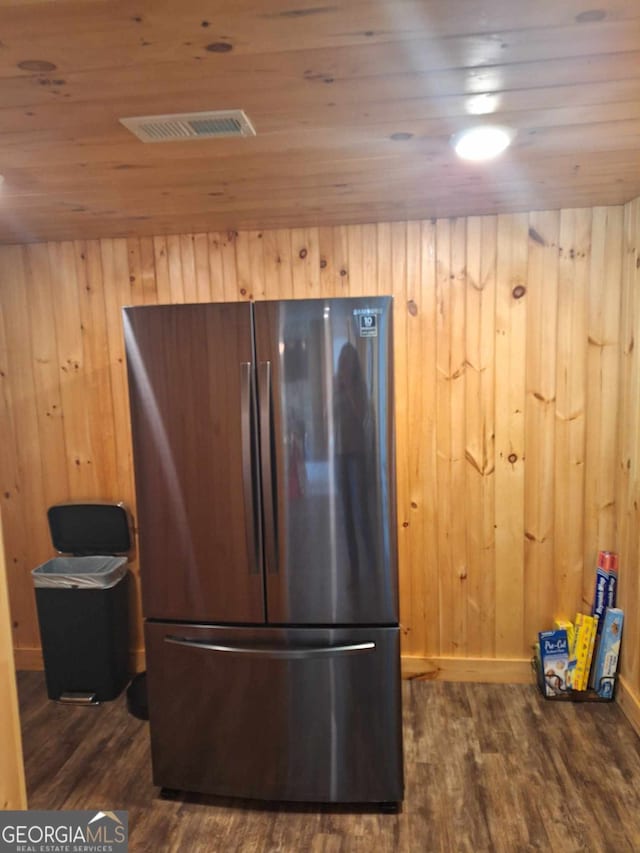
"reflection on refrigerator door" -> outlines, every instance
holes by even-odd
[[[267,560],[267,593],[268,621],[281,624],[397,624],[398,616],[393,454],[391,300],[382,296],[366,300],[312,300],[260,303],[255,306],[261,428],[270,430],[272,439],[262,441],[262,464],[271,468],[267,481],[278,480],[273,495],[274,511],[265,513],[265,526],[276,526],[278,559],[276,568]],[[360,337],[360,321],[366,309],[376,318],[375,336]],[[270,384],[267,388],[260,367],[269,364]],[[268,416],[263,402],[269,400]]]

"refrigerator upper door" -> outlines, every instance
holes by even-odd
[[[398,620],[394,467],[392,330],[391,297],[266,302],[255,304],[268,623],[276,624],[394,624]]]
[[[154,618],[253,623],[264,622],[264,603],[258,478],[256,405],[251,306],[246,303],[135,307],[124,310],[138,513],[143,609],[146,616]]]

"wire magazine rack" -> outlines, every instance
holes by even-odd
[[[613,701],[615,697],[615,693],[617,676],[604,677],[600,679],[600,689],[606,683],[610,683],[611,687],[611,695],[607,697],[601,696],[594,688],[589,688],[585,690],[565,689],[555,695],[547,695],[544,682],[544,676],[537,656],[534,654],[531,660],[531,665],[536,677],[536,681],[540,692],[545,699],[551,701],[588,702],[609,703]]]

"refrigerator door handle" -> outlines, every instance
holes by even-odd
[[[259,363],[258,372],[260,411],[260,455],[263,491],[264,516],[265,520],[264,530],[267,572],[271,574],[277,574],[279,569],[277,507],[274,498],[273,453],[272,441],[271,368],[271,361],[264,361]]]
[[[212,651],[218,653],[241,655],[245,657],[258,657],[274,659],[311,659],[373,652],[376,647],[375,642],[367,642],[350,644],[328,645],[300,648],[292,648],[253,646],[213,643],[182,637],[169,635],[164,637],[164,642],[171,644]]]
[[[240,366],[241,370],[241,429],[243,493],[245,510],[247,521],[245,526],[246,544],[249,561],[249,574],[259,574],[261,570],[262,558],[261,538],[258,523],[258,519],[260,515],[260,507],[256,504],[259,499],[254,484],[254,460],[257,454],[255,444],[255,386],[253,366],[252,362],[242,362]]]

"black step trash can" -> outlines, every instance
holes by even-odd
[[[111,700],[117,697],[129,681],[128,643],[128,589],[127,554],[131,546],[129,516],[123,504],[80,503],[54,505],[47,511],[53,545],[59,553],[67,555],[51,559],[32,570],[44,661],[47,690],[50,699],[85,704]]]

